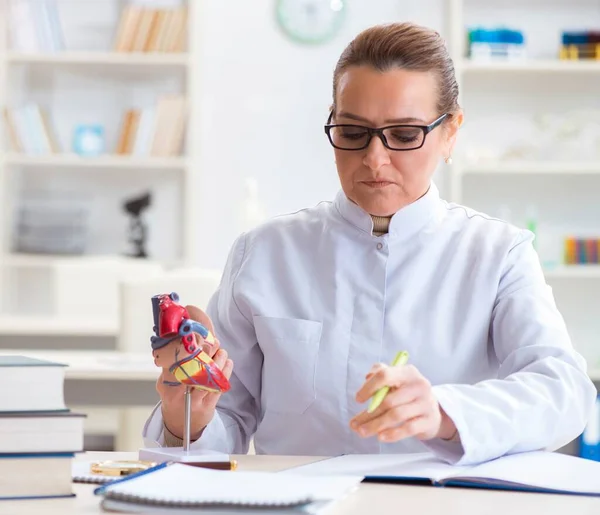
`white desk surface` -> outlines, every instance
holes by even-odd
[[[413,514],[424,515],[502,515],[542,513],[546,515],[598,515],[600,511],[600,498],[522,493],[484,490],[384,484],[361,484],[357,490],[328,510],[327,515],[409,515]],[[100,499],[92,494],[97,485],[74,484],[75,498],[25,501],[0,501],[0,513],[19,515],[88,515],[104,513],[99,507]],[[275,471],[311,462],[317,458],[249,455],[236,457],[242,470],[266,470]],[[88,453],[77,457],[84,460],[109,459],[135,459],[136,453]]]
[[[0,349],[0,355],[20,355],[67,364],[66,379],[80,380],[141,381],[156,381],[160,373],[160,369],[154,365],[151,350],[147,353],[129,353],[114,351],[60,350]]]

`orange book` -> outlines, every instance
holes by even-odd
[[[133,110],[127,110],[123,116],[122,120],[121,129],[118,140],[116,148],[116,154],[121,155],[126,154],[127,142],[127,136],[132,122],[132,118]]]
[[[122,15],[120,26],[117,32],[117,37],[115,43],[115,51],[120,52],[128,52],[132,50],[143,12],[143,8],[131,5],[125,8]]]
[[[181,23],[179,32],[173,48],[173,52],[178,52],[180,53],[185,52],[188,46],[187,42],[188,34],[188,20],[187,9],[182,7]]]
[[[124,154],[132,154],[135,143],[140,120],[141,114],[140,110],[132,110],[131,119],[128,130],[126,133],[124,149]]]
[[[144,9],[140,19],[132,46],[131,51],[136,52],[143,52],[146,46],[155,17],[156,13],[155,9]]]
[[[183,33],[185,30],[185,11],[183,7],[174,10],[167,37],[165,43],[165,52],[176,52]]]
[[[174,13],[174,9],[168,9],[164,11],[164,14],[155,45],[155,51],[161,52],[165,52],[167,39],[169,37],[170,27],[173,19]]]
[[[152,24],[149,31],[149,35],[144,48],[144,52],[153,52],[157,51],[157,45],[160,34],[166,15],[166,10],[160,9],[155,12]]]

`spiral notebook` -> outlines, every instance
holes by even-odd
[[[148,506],[199,508],[226,508],[275,509],[304,507],[313,503],[332,501],[345,495],[362,481],[363,476],[332,476],[321,478],[264,472],[225,471],[204,469],[177,463],[164,463],[151,469],[105,485],[95,490],[96,495],[102,496],[109,503],[115,501],[131,507]]]
[[[119,477],[91,473],[91,466],[94,461],[73,461],[72,466],[72,481],[79,483],[104,484],[120,479]]]

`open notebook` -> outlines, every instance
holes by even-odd
[[[103,497],[103,506],[107,509],[111,507],[130,512],[149,512],[154,507],[209,508],[221,513],[247,508],[255,514],[260,509],[274,513],[294,513],[288,510],[297,509],[301,513],[309,513],[308,506],[331,502],[345,495],[361,482],[362,476],[345,475],[341,476],[320,477],[285,475],[275,473],[210,470],[177,463],[173,464],[164,463],[154,468],[105,485],[95,490],[96,494]]]
[[[346,455],[291,469],[285,472],[313,476],[348,474],[364,476],[367,481],[414,483],[424,483],[436,486],[454,486],[583,495],[600,496],[600,463],[558,453],[538,451],[507,456],[476,466],[452,466],[429,454],[379,455]]]

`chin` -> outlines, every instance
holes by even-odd
[[[400,208],[400,202],[393,202],[382,199],[363,199],[358,200],[357,204],[365,211],[374,216],[386,217],[395,214]]]

